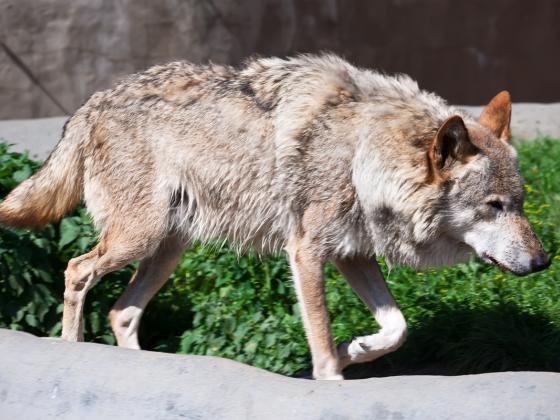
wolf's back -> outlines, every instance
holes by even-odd
[[[83,136],[87,133],[83,117],[78,114],[71,118],[66,125],[62,138],[55,149],[42,167],[32,176],[24,181],[8,194],[4,201],[0,203],[0,224],[20,228],[36,228],[57,221],[78,204],[82,196],[83,186],[83,162],[81,150]]]

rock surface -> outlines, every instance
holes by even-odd
[[[15,145],[12,150],[22,152],[26,150],[30,152],[31,157],[42,160],[46,159],[60,138],[63,126],[68,117],[53,117],[49,118],[22,120],[8,120],[0,121],[0,141],[6,141]],[[513,104],[512,129],[513,135],[520,139],[532,139],[543,135],[560,139],[560,103],[552,104],[521,104]],[[482,110],[482,106],[462,106],[477,118]]]
[[[0,0],[0,38],[36,75],[43,84],[70,113],[92,93],[108,87],[120,77],[155,64],[177,59],[186,59],[196,62],[212,61],[233,64],[252,54],[279,55],[328,50],[341,54],[356,64],[386,71],[408,73],[425,88],[434,91],[454,103],[482,104],[503,88],[510,90],[515,101],[551,102],[560,100],[560,53],[560,2],[553,0],[533,0],[529,6],[525,0],[464,1],[448,0],[355,0],[350,2],[338,0],[204,0],[119,0]],[[0,119],[44,117],[64,114],[25,75],[0,47]]]
[[[287,419],[494,419],[560,419],[560,374],[543,372],[511,372],[451,377],[433,376],[403,376],[350,381],[321,382],[285,377],[228,360],[214,357],[176,355],[124,349],[92,343],[72,343],[41,339],[25,333],[0,330],[0,419],[128,419]]]

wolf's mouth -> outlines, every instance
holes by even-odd
[[[508,272],[517,276],[523,276],[527,274],[528,273],[516,271],[504,265],[497,260],[492,256],[486,253],[485,253],[481,255],[481,256],[484,261],[497,267],[503,271]]]

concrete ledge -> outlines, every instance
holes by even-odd
[[[3,139],[16,145],[13,150],[21,152],[28,150],[33,158],[42,160],[46,159],[60,138],[63,126],[68,117],[55,117],[49,118],[22,120],[8,120],[0,121],[0,140]],[[531,139],[544,135],[560,139],[560,103],[547,104],[525,103],[513,104],[512,131],[514,137],[521,139]],[[479,106],[460,106],[478,118],[483,107]]]
[[[350,381],[322,382],[284,377],[228,360],[214,357],[189,356],[130,350],[90,343],[72,343],[41,339],[25,333],[0,329],[0,418],[5,419],[103,419],[107,418],[162,419],[344,419],[551,419],[560,418],[560,374],[541,372],[500,373],[453,377],[427,376],[406,376]]]
[[[16,120],[6,120],[0,121],[0,141],[5,141],[15,145],[11,150],[19,152],[29,151],[32,158],[41,160],[45,160],[49,155],[56,145],[61,137],[63,127],[68,117],[53,117],[51,118],[30,119]]]
[[[539,103],[514,103],[512,106],[512,115],[511,128],[513,137],[517,139],[526,139],[531,140],[537,137],[546,136],[556,138],[560,138],[560,103],[541,104]],[[459,106],[478,118],[484,106]]]

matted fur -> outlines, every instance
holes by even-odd
[[[112,313],[112,322],[119,344],[137,348],[136,328],[143,309],[178,260],[178,250],[193,241],[228,241],[240,251],[252,247],[262,254],[287,247],[316,367],[315,377],[338,378],[341,366],[336,360],[324,304],[320,274],[325,261],[331,259],[346,272],[350,282],[390,334],[344,347],[340,354],[343,365],[376,357],[401,344],[406,326],[379,273],[363,265],[379,254],[390,262],[419,267],[452,264],[467,257],[480,239],[465,239],[476,219],[461,219],[464,209],[494,193],[511,196],[518,212],[520,180],[513,150],[504,137],[509,136],[510,96],[498,96],[479,122],[434,94],[420,90],[416,82],[404,75],[390,76],[355,67],[334,55],[302,56],[286,59],[250,59],[243,68],[175,62],[128,77],[114,88],[92,96],[67,123],[62,140],[41,170],[15,189],[0,206],[0,222],[11,226],[40,226],[60,218],[83,198],[100,234],[100,244],[92,252],[71,261],[66,276],[64,337],[80,339],[79,319],[86,291],[104,274],[133,260],[156,261],[167,269],[161,277],[145,263]],[[518,255],[543,252],[521,213],[518,232],[527,245]],[[479,197],[471,190],[487,180],[489,188],[479,188]],[[173,258],[166,256],[167,249],[173,249]],[[379,294],[372,297],[368,284]],[[515,264],[508,262],[506,266],[515,271]]]

